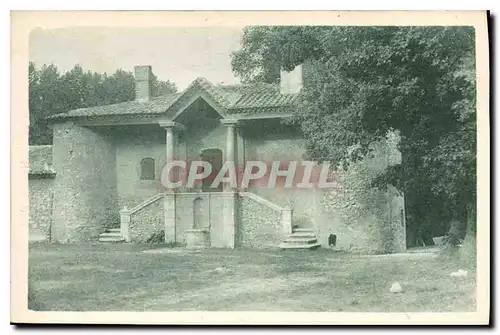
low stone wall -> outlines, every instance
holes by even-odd
[[[237,242],[237,246],[256,248],[263,248],[278,247],[283,239],[281,224],[281,212],[271,208],[250,198],[239,196]]]
[[[131,214],[129,229],[130,242],[137,243],[161,243],[164,235],[165,222],[164,211],[164,198],[158,198],[157,200],[147,205],[136,212]]]
[[[51,241],[51,231],[53,208],[53,178],[37,178],[29,177],[29,237],[30,241]]]

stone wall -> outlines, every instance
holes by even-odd
[[[281,233],[281,213],[278,211],[247,197],[239,197],[237,241],[237,246],[256,248],[272,248],[278,247],[280,243],[284,238]]]
[[[373,179],[384,171],[389,165],[398,164],[401,158],[396,146],[397,140],[391,134],[388,140],[374,143],[374,151],[358,163],[352,164],[347,171],[339,171],[338,175],[339,189],[324,190],[321,210],[314,218],[321,244],[326,247],[328,246],[328,235],[333,234],[337,235],[337,244],[335,248],[341,250],[368,253],[385,253],[398,252],[405,249],[405,236],[404,217],[401,221],[401,209],[404,213],[404,203],[403,198],[392,185],[387,189],[377,189],[370,186]]]
[[[299,166],[305,154],[305,141],[301,136],[294,128],[281,126],[279,124],[269,128],[255,126],[245,129],[245,160],[253,160],[266,162],[269,170],[273,161],[280,161],[286,164],[290,161],[298,161]],[[250,182],[249,192],[250,191],[280,206],[291,206],[294,210],[295,217],[309,217],[315,212],[319,210],[320,194],[316,190],[308,189],[285,189],[281,187],[271,188],[267,188],[267,178],[260,181]],[[262,134],[255,129],[263,128]]]
[[[338,179],[343,183],[343,190],[295,189],[268,189],[265,184],[253,183],[248,190],[281,206],[291,206],[293,210],[293,225],[314,227],[317,231],[318,238],[323,247],[328,247],[328,237],[332,234],[337,235],[336,249],[369,253],[396,252],[405,250],[404,198],[391,186],[388,191],[372,189],[368,186],[373,178],[384,171],[390,165],[399,164],[401,156],[397,148],[397,134],[390,134],[387,140],[379,143],[374,143],[375,151],[370,155],[347,171],[340,171]],[[270,129],[263,128],[262,134],[253,129],[245,130],[245,159],[269,162],[276,160],[284,162],[303,159],[305,152],[305,141],[293,130],[284,126],[275,126]],[[403,210],[403,218],[400,217]]]
[[[51,239],[51,230],[53,210],[53,178],[37,178],[29,177],[29,230],[30,240],[41,241],[39,240],[50,241]]]
[[[160,198],[149,204],[135,213],[131,214],[131,219],[129,227],[129,231],[130,241],[134,243],[157,243],[161,242],[165,227],[164,206],[163,198]]]
[[[120,209],[126,206],[129,208],[136,206],[156,194],[164,192],[164,188],[161,182],[161,174],[166,161],[165,130],[156,125],[148,126],[123,127],[121,131],[115,131],[113,135],[116,148],[117,193],[118,205]],[[155,180],[141,180],[141,160],[148,157],[155,159]]]
[[[196,123],[189,125],[192,127],[187,129],[183,137],[184,140],[180,143],[185,143],[186,146],[184,150],[186,150],[188,160],[199,160],[201,152],[206,149],[212,149],[214,148],[222,150],[224,158],[226,149],[226,136],[227,130],[225,126],[221,124],[219,120],[205,119],[205,124]]]
[[[116,195],[116,168],[115,149],[113,145],[113,140],[104,129],[93,129],[76,125],[71,122],[53,124],[53,166],[57,174],[54,184],[54,209],[52,235],[53,241],[63,243],[81,242],[97,240],[98,236],[107,227],[118,226],[119,218]]]
[[[396,252],[400,252],[406,250],[406,224],[405,215],[404,200],[404,196],[398,193],[394,187],[390,187],[388,195],[391,202],[389,203],[390,209],[389,208],[391,226],[394,232],[394,241],[393,250]]]
[[[189,193],[175,194],[176,212],[176,242],[184,245],[186,241],[186,230],[195,228],[195,222],[199,220],[199,226],[210,232],[210,240],[211,246],[216,247],[224,246],[226,242],[224,234],[223,219],[223,199],[224,195],[221,193]],[[195,200],[200,201],[199,218],[195,220]]]

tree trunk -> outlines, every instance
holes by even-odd
[[[455,219],[451,221],[449,230],[448,235],[448,241],[451,245],[456,246],[462,243],[463,240],[465,236],[465,226],[466,226],[463,218],[458,218],[460,219]]]
[[[476,236],[476,229],[477,225],[476,220],[476,208],[475,204],[470,204],[466,206],[467,213],[466,220],[465,235],[464,240],[471,238],[475,240]]]
[[[450,224],[449,233],[448,231],[449,242],[454,245],[462,244],[465,239],[469,237],[475,238],[475,215],[476,210],[474,204],[466,204],[463,211],[457,210],[455,217]]]
[[[466,206],[467,212],[466,221],[465,236],[459,253],[460,255],[460,259],[468,266],[475,267],[477,262],[477,258],[476,257],[477,253],[476,232],[476,209],[475,204],[471,204]]]

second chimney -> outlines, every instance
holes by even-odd
[[[303,65],[301,64],[297,66],[290,72],[281,70],[280,77],[280,92],[283,94],[295,94],[300,92],[303,86]]]
[[[152,70],[151,66],[147,65],[145,66],[135,66],[134,70],[135,82],[135,100],[141,102],[148,101],[151,97],[151,88]]]

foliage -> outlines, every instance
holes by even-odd
[[[50,144],[52,140],[52,134],[46,123],[45,118],[51,115],[68,111],[73,109],[110,104],[133,100],[135,95],[133,73],[119,69],[113,75],[95,73],[83,69],[80,65],[76,65],[68,72],[61,74],[56,66],[52,64],[43,66],[38,70],[33,62],[29,62],[29,106],[30,116],[29,143],[33,145]],[[152,83],[152,95],[157,96],[177,92],[176,85],[169,81],[161,81],[153,74]]]
[[[242,41],[242,48],[232,55],[233,71],[247,82],[258,81],[277,82],[280,69],[290,70],[299,64],[305,64],[305,83],[300,104],[296,109],[294,121],[299,123],[306,138],[309,157],[319,161],[328,160],[345,169],[372,152],[370,144],[384,139],[389,132],[397,131],[401,137],[398,146],[403,158],[401,164],[392,166],[375,180],[374,186],[393,185],[410,196],[407,211],[420,216],[414,223],[428,221],[425,215],[430,212],[437,215],[432,221],[449,220],[450,215],[461,222],[475,206],[476,147],[474,33],[473,28],[465,27],[252,27],[246,28]],[[434,206],[433,211],[426,211],[423,199]]]
[[[156,231],[151,234],[149,238],[147,238],[146,243],[151,244],[161,244],[165,242],[165,237],[164,230],[159,230],[161,231]]]

